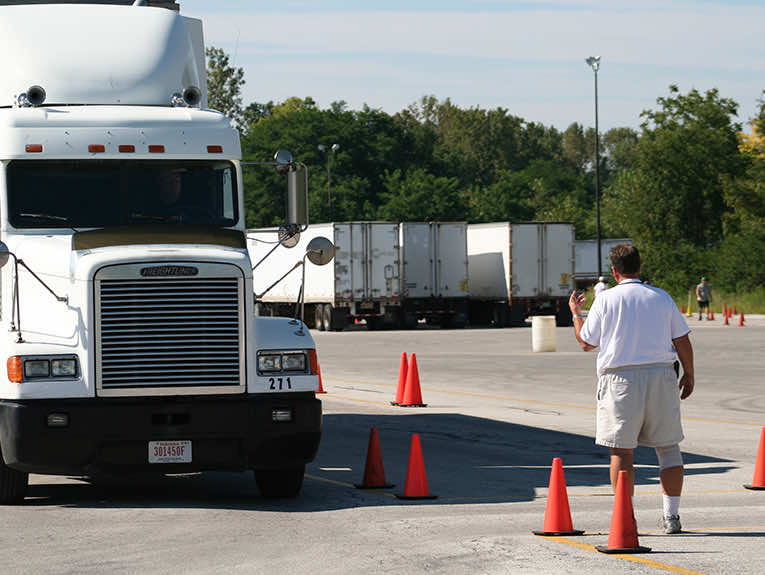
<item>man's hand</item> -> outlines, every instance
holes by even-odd
[[[586,302],[586,295],[583,293],[578,295],[575,289],[571,294],[569,301],[569,306],[573,316],[574,315],[581,314],[582,307]]]
[[[680,396],[681,400],[689,397],[692,393],[694,389],[694,376],[684,373],[680,379],[679,386],[682,391]]]

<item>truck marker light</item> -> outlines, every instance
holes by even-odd
[[[315,349],[309,349],[308,351],[310,367],[310,375],[318,375],[318,363],[317,354]]]
[[[208,153],[223,153],[223,147],[219,145],[208,145],[207,148]]]
[[[9,381],[16,383],[22,383],[23,379],[22,360],[20,356],[13,356],[8,358],[7,363],[7,369],[8,377]]]
[[[50,413],[47,417],[46,422],[48,427],[68,427],[69,423],[69,418],[68,414],[64,413]]]
[[[38,144],[27,144],[25,148],[26,152],[29,153],[41,153],[43,150],[43,146]]]
[[[165,146],[163,145],[149,145],[147,150],[151,153],[164,153],[165,151]]]
[[[105,151],[105,146],[103,145],[92,144],[88,146],[88,151],[91,153],[104,153]]]
[[[135,151],[135,146],[133,145],[120,145],[119,144],[118,149],[120,153],[134,153]]]

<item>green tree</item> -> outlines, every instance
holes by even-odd
[[[245,84],[243,68],[238,68],[231,65],[229,57],[224,50],[210,46],[205,51],[207,62],[207,78],[208,100],[209,107],[219,111],[228,116],[235,126],[240,127],[244,126],[244,116],[242,106],[241,88]]]
[[[630,156],[631,167],[620,171],[604,195],[603,216],[609,229],[632,238],[642,247],[645,255],[644,269],[650,274],[653,281],[665,281],[677,290],[692,283],[697,276],[708,269],[709,248],[719,245],[723,237],[722,218],[725,208],[723,189],[725,179],[738,177],[745,166],[739,153],[736,134],[740,127],[734,120],[738,105],[732,100],[720,97],[716,88],[702,94],[695,90],[683,95],[676,86],[670,86],[669,96],[658,98],[659,109],[644,111],[640,137]]]

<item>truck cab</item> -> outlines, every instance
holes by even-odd
[[[253,265],[247,253],[239,135],[223,114],[206,108],[202,23],[158,6],[0,4],[0,205],[0,287],[2,291],[0,354],[7,367],[0,376],[0,504],[23,501],[29,473],[83,475],[252,469],[264,496],[295,496],[301,488],[305,464],[314,458],[321,436],[321,402],[316,398],[318,365],[314,341],[300,319],[253,316]]]

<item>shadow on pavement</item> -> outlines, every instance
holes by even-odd
[[[207,473],[146,478],[130,478],[118,485],[101,485],[35,475],[25,505],[42,506],[153,508],[218,508],[271,511],[306,512],[367,506],[490,503],[533,500],[538,488],[547,488],[552,458],[562,457],[568,487],[599,486],[608,495],[608,449],[594,445],[592,437],[458,414],[409,413],[405,415],[325,414],[322,443],[316,460],[307,466],[307,476],[300,496],[292,500],[265,499],[259,495],[252,473]],[[402,502],[391,495],[403,491],[412,432],[420,434],[429,490],[440,498],[430,501]],[[369,432],[372,425],[378,428],[386,477],[396,488],[374,492],[353,489],[351,485],[362,481]],[[636,485],[658,485],[658,469],[653,449],[640,448],[635,453]],[[735,468],[731,461],[693,453],[684,453],[685,464],[714,464],[703,467],[686,468],[686,475],[720,474]]]

